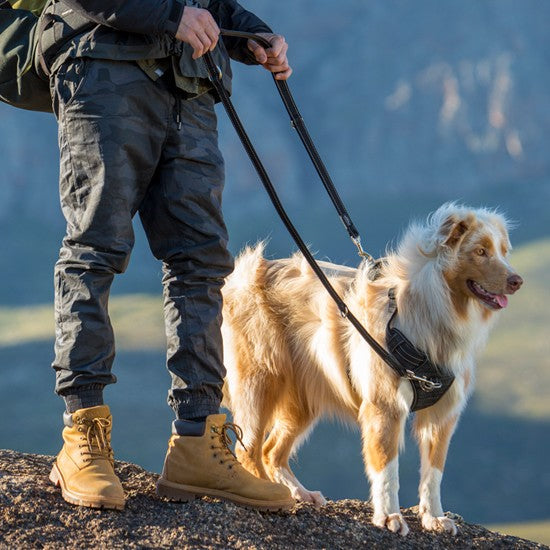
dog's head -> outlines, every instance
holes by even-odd
[[[436,242],[437,254],[443,258],[442,268],[445,279],[453,296],[453,301],[459,309],[465,307],[469,301],[473,300],[489,310],[499,310],[507,306],[508,300],[507,295],[515,293],[524,282],[507,261],[511,247],[508,235],[508,223],[502,215],[486,209],[470,209],[453,205],[444,205],[434,215],[432,221],[438,224]]]

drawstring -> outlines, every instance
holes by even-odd
[[[177,126],[177,130],[180,131],[182,126],[181,114],[182,110],[182,102],[181,98],[178,93],[175,97],[176,103],[176,114],[175,118]]]

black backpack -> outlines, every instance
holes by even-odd
[[[0,100],[13,106],[29,110],[52,112],[52,107],[48,81],[38,76],[34,66],[34,58],[37,45],[39,15],[46,4],[46,0],[0,0]],[[20,7],[29,9],[14,9]]]

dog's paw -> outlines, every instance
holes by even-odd
[[[401,536],[405,536],[408,534],[409,530],[408,526],[402,515],[399,513],[395,513],[396,514],[374,516],[372,521],[374,525],[381,528],[385,528],[392,532],[400,534]]]
[[[438,532],[449,533],[453,535],[457,535],[457,528],[454,520],[445,516],[441,516],[435,517],[425,512],[422,516],[422,525],[425,530]]]
[[[296,500],[304,502],[313,504],[317,507],[325,506],[327,502],[323,494],[319,491],[309,491],[304,488],[297,488],[291,491],[292,495]]]

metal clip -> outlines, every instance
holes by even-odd
[[[430,392],[434,390],[439,389],[443,386],[441,382],[434,382],[424,377],[418,376],[412,371],[407,369],[406,372],[407,376],[405,377],[410,380],[414,380],[418,382],[423,391]]]
[[[215,65],[215,68],[217,72],[217,79],[221,81],[223,76],[223,74],[221,68],[220,69],[219,65]],[[212,81],[213,81],[213,77],[210,73],[208,76],[208,78]]]
[[[365,260],[370,264],[374,264],[375,262],[374,258],[368,253],[367,252],[363,250],[361,243],[361,238],[359,237],[355,238],[351,237],[352,241],[355,245],[357,247],[359,256],[363,258]]]

